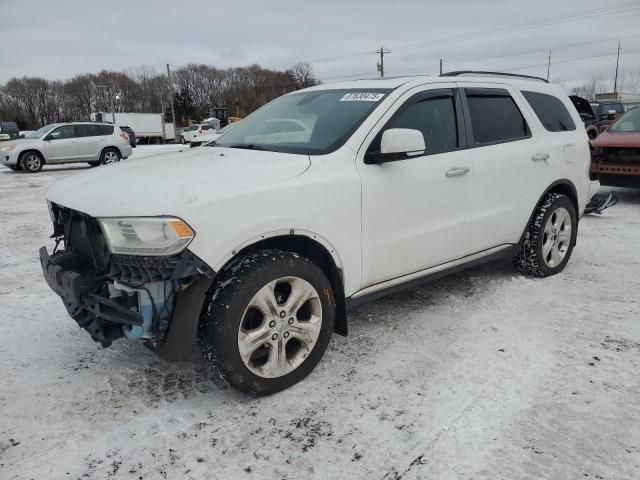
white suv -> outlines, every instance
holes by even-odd
[[[51,256],[43,246],[40,253],[44,275],[51,288],[61,296],[70,315],[105,347],[118,338],[141,339],[166,360],[187,358],[197,344],[217,375],[244,392],[269,395],[303,379],[321,359],[333,332],[347,334],[347,307],[461,268],[501,257],[512,257],[518,272],[543,278],[563,271],[575,245],[579,219],[590,196],[588,139],[576,110],[562,88],[542,81],[508,76],[449,76],[360,81],[314,87],[280,97],[243,120],[211,148],[197,149],[70,177],[55,184],[48,193],[56,240],[65,244]]]
[[[204,134],[212,133],[216,133],[216,127],[211,124],[195,124],[185,128],[182,132],[180,136],[180,142],[183,144],[189,143],[197,137]]]
[[[128,135],[118,127],[107,123],[83,122],[73,122],[47,125],[34,132],[28,134],[25,138],[3,143],[0,147],[0,164],[15,170],[19,170],[32,173],[40,171],[45,164],[52,164],[86,162],[94,166],[101,164],[110,164],[129,157],[132,153]]]

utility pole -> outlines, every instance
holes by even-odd
[[[617,83],[618,75],[619,63],[621,46],[621,42],[619,40],[618,45],[617,56],[616,67],[614,83],[614,93],[617,93]]]
[[[380,73],[380,77],[383,78],[384,76],[384,54],[386,53],[390,53],[390,50],[386,49],[384,46],[381,46],[379,50],[375,52],[380,54],[380,61],[377,66],[377,68]]]
[[[549,50],[548,61],[547,77],[546,78],[547,82],[549,80],[550,72],[550,68],[551,54],[551,50]]]
[[[171,109],[174,134],[174,142],[177,143],[177,130],[175,118],[174,101],[173,96],[173,92],[171,79],[170,66],[171,65],[167,64],[168,86],[169,90]],[[164,111],[163,113],[163,125],[164,123]]]
[[[442,59],[440,59],[440,62],[439,73],[441,77],[443,73],[443,63]]]
[[[110,95],[110,102],[112,118],[112,122],[115,126],[116,123],[115,118],[115,112],[114,99],[113,95]]]

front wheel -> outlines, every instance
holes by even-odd
[[[20,158],[19,164],[20,166],[20,170],[25,171],[29,173],[33,173],[38,172],[42,169],[44,162],[42,156],[38,153],[33,151],[29,151],[24,153]]]
[[[554,193],[548,193],[534,213],[527,227],[519,255],[513,260],[518,271],[524,274],[539,277],[546,277],[557,274],[563,270],[570,259],[577,235],[577,213],[573,202],[565,195]]]
[[[216,374],[242,392],[257,395],[271,394],[292,386],[308,375],[323,356],[331,337],[335,315],[335,304],[330,283],[324,274],[314,263],[294,253],[277,250],[264,250],[240,258],[221,275],[206,297],[201,316],[199,337],[202,353]]]

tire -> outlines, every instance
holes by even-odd
[[[44,164],[44,160],[41,154],[35,151],[29,151],[22,153],[19,159],[20,170],[24,171],[28,173],[35,173],[41,171]]]
[[[515,267],[522,274],[538,277],[546,277],[557,274],[563,270],[570,259],[576,240],[578,223],[576,209],[573,203],[567,196],[556,193],[548,193],[537,208],[527,227],[519,254],[514,260]]]
[[[121,154],[117,149],[113,148],[105,148],[101,154],[100,159],[100,164],[105,165],[119,162],[121,158]]]
[[[254,395],[269,395],[292,386],[307,376],[321,359],[331,338],[335,316],[335,305],[330,283],[322,271],[311,261],[294,253],[278,250],[264,250],[241,257],[222,273],[205,297],[200,320],[199,341],[202,353],[215,375],[242,392]],[[292,296],[293,292],[306,293],[307,300],[296,306],[298,296]],[[244,348],[239,347],[244,342]]]
[[[186,144],[186,141],[184,137],[182,135],[180,138],[180,142],[182,145]]]

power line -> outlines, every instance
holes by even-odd
[[[452,36],[420,43],[407,46],[394,48],[394,52],[402,52],[431,46],[455,43],[508,33],[513,33],[529,29],[581,20],[620,13],[625,13],[640,8],[640,2],[635,1],[573,13],[538,19],[502,27]]]
[[[468,60],[447,60],[449,64],[475,63],[483,61],[507,58],[511,57],[522,56],[540,52],[547,52],[550,50],[558,50],[580,46],[611,41],[618,41],[635,37],[640,37],[640,34],[632,34],[619,37],[610,37],[602,39],[551,46],[529,50],[516,52],[500,55],[496,55]],[[417,67],[408,67],[403,69],[396,69],[393,73],[398,73],[410,71],[415,71]],[[427,69],[430,65],[425,65]]]
[[[640,1],[635,0],[614,5],[554,16],[542,18],[510,25],[474,32],[460,34],[420,43],[394,47],[394,52],[403,52],[431,46],[449,44],[508,33],[513,33],[528,29],[576,21],[627,12],[640,8]],[[312,59],[307,62],[313,64],[354,59],[372,55],[375,51],[362,51],[342,55]],[[290,66],[291,62],[271,66],[271,68]]]
[[[577,57],[555,61],[551,62],[552,65],[571,62],[604,57],[617,55],[617,52],[606,53],[586,56]],[[541,67],[547,65],[547,62],[542,64],[530,65],[511,68],[507,69],[503,69],[502,71],[507,72]],[[635,54],[640,52],[640,47],[635,49],[625,51],[625,55]]]
[[[607,53],[577,57],[566,59],[551,61],[550,64],[553,65],[572,62],[604,57],[617,55],[616,51]],[[534,68],[545,67],[549,65],[549,62],[501,69],[499,70],[503,72],[510,72]],[[626,50],[624,55],[628,55],[640,53],[640,48],[635,48],[637,49]],[[365,75],[375,75],[368,72],[363,74],[351,75],[347,77],[353,77]],[[424,71],[418,73],[408,74],[405,76],[424,75]],[[343,77],[331,77],[330,79],[346,78],[347,76]]]

